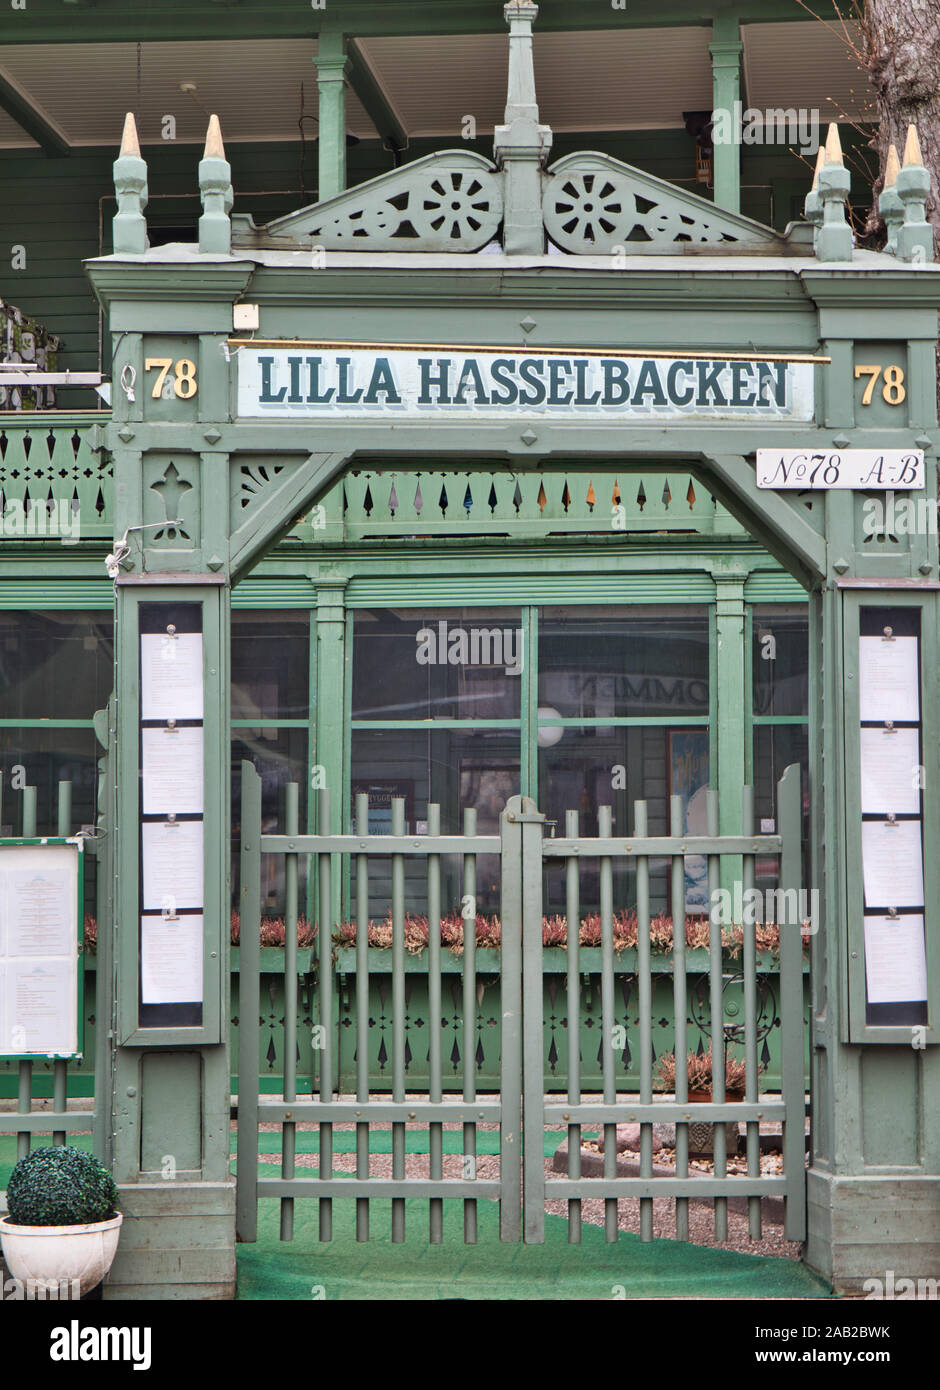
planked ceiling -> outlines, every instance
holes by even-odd
[[[136,111],[143,144],[160,144],[165,115],[174,116],[178,142],[201,142],[209,112],[218,112],[227,142],[297,140],[303,86],[306,115],[316,116],[315,40],[283,40],[143,43],[134,43],[5,45],[0,52],[0,74],[76,147],[116,145],[127,109]],[[681,128],[683,111],[709,109],[712,90],[708,27],[536,33],[534,49],[541,118],[559,132]],[[361,40],[359,48],[410,136],[459,141],[463,119],[473,115],[478,133],[487,134],[503,118],[508,48],[505,34],[470,36],[383,37]],[[744,95],[751,107],[801,107],[820,111],[820,121],[872,119],[872,95],[864,73],[842,37],[819,22],[749,24],[742,28]],[[0,110],[0,148],[35,148],[35,143],[5,111]],[[362,139],[376,138],[373,124],[353,92],[348,93],[348,129]],[[304,122],[307,138],[316,137],[314,120]],[[183,93],[182,83],[195,83],[195,93]]]

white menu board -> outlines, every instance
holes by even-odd
[[[0,1056],[75,1056],[78,1051],[78,939],[79,881],[82,860],[80,844],[0,845]]]

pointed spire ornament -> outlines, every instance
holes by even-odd
[[[895,187],[900,166],[898,154],[895,144],[890,144],[886,164],[884,183],[884,188],[891,188]]]
[[[931,187],[930,171],[923,164],[918,133],[912,123],[907,129],[902,166],[896,176],[896,191],[904,210],[904,220],[897,233],[897,254],[900,259],[916,264],[932,261],[934,245],[933,229],[926,216],[926,203]]]
[[[896,147],[891,143],[886,162],[883,188],[878,197],[879,212],[885,223],[887,236],[885,249],[888,254],[897,254],[899,228],[904,222],[904,209],[896,187],[900,164]]]
[[[231,250],[231,224],[229,216],[233,203],[233,191],[231,181],[231,168],[225,157],[220,125],[217,115],[210,115],[203,156],[199,166],[199,184],[203,210],[199,223],[199,253],[228,255]]]
[[[825,146],[825,165],[833,164],[842,166],[844,164],[837,123],[833,122],[829,126]]]
[[[116,254],[143,254],[149,247],[144,210],[148,202],[147,167],[141,155],[135,119],[132,112],[128,112],[125,118],[119,155],[113,164],[113,177],[117,201],[117,210],[113,220],[113,249]]]
[[[908,127],[905,143],[903,158],[903,167],[923,165],[919,139],[916,127],[912,122]]]
[[[814,246],[816,255],[820,260],[832,262],[851,261],[854,239],[851,227],[847,221],[845,204],[849,194],[851,181],[849,171],[845,168],[837,124],[832,122],[828,129],[822,165],[818,171],[817,188],[807,197],[807,219],[814,223]]]

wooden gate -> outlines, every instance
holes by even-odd
[[[603,1198],[607,1240],[618,1239],[618,1199],[640,1198],[640,1237],[653,1239],[653,1199],[674,1201],[677,1239],[688,1240],[690,1198],[713,1201],[716,1238],[726,1239],[728,1197],[747,1198],[750,1235],[760,1239],[762,1196],[784,1198],[786,1238],[800,1241],[805,1235],[805,1102],[803,1069],[802,962],[805,898],[800,895],[800,769],[789,767],[778,785],[778,834],[754,835],[752,789],[744,788],[742,835],[718,835],[716,793],[708,793],[708,835],[684,835],[682,798],[672,797],[670,835],[648,836],[646,803],[636,802],[633,836],[614,835],[610,808],[600,808],[596,836],[578,835],[578,813],[568,811],[563,838],[527,798],[513,797],[502,814],[500,836],[476,834],[475,811],[465,811],[462,834],[441,834],[439,806],[429,806],[426,834],[407,834],[403,801],[393,801],[391,834],[369,834],[367,799],[357,797],[355,834],[297,834],[296,790],[288,797],[286,833],[262,834],[260,777],[248,762],[242,764],[241,908],[237,1178],[239,1240],[257,1240],[258,1198],[280,1198],[282,1239],[292,1238],[295,1199],[318,1199],[320,1240],[331,1240],[333,1202],[356,1201],[356,1239],[369,1240],[371,1201],[390,1199],[392,1242],[404,1241],[407,1199],[427,1200],[430,1243],[443,1241],[445,1200],[463,1202],[463,1240],[476,1242],[478,1200],[498,1200],[502,1241],[544,1242],[546,1200],[567,1201],[570,1242],[580,1241],[583,1199]],[[318,917],[312,1075],[299,1076],[296,989],[285,987],[283,1094],[261,1095],[258,1082],[261,863],[264,855],[284,856],[285,893],[285,985],[297,979],[298,886],[302,858],[315,878]],[[674,920],[708,934],[713,1080],[711,1100],[691,1103],[685,1059],[688,1004],[686,931],[673,931],[676,1075],[672,1091],[653,1100],[650,867],[667,865]],[[499,965],[500,1094],[478,1096],[475,1074],[478,955],[476,917],[477,858],[499,855],[501,887]],[[546,874],[564,873],[567,921],[580,927],[567,933],[568,1093],[565,1101],[546,1097],[543,1009],[543,909]],[[760,1093],[757,976],[756,864],[771,855],[778,863],[777,885],[769,899],[785,909],[779,922],[782,1093]],[[389,865],[392,968],[390,1018],[391,1094],[370,1094],[368,1077],[369,865],[378,859]],[[335,1093],[334,949],[336,876],[348,867],[355,894],[357,1085],[355,1096]],[[461,962],[463,1009],[462,1084],[456,1093],[444,1088],[440,924],[454,906],[442,903],[442,856],[460,856],[464,934]],[[603,1091],[585,1094],[581,1088],[577,1021],[582,963],[582,880],[589,863],[598,884]],[[406,866],[426,908],[429,1038],[427,1090],[408,1094],[406,1021]],[[636,943],[628,952],[615,936],[615,866],[635,866]],[[616,1126],[627,1121],[640,1125],[639,1174],[617,1174]],[[727,1023],[723,1001],[728,945],[740,955],[733,969],[743,980],[744,1023]],[[686,862],[693,857],[706,865],[708,918],[686,914]],[[713,1174],[694,1173],[689,1166],[689,1127],[714,1125]],[[761,1173],[761,1124],[782,1127],[783,1174]],[[675,1126],[675,1171],[653,1171],[653,1123]],[[280,1126],[280,1172],[265,1177],[259,1166],[259,1124]],[[603,1127],[603,1175],[581,1174],[582,1127]],[[725,1053],[733,1036],[747,1075],[743,1098],[732,1103],[725,1096]],[[726,1123],[746,1124],[746,1172],[728,1173]],[[391,1129],[391,1176],[372,1174],[369,1148],[379,1127]],[[549,1130],[568,1140],[567,1173],[546,1174],[545,1137]],[[638,1014],[617,1018],[614,984],[625,971],[635,978]],[[617,1081],[626,1045],[640,1053],[640,1090],[626,1095]],[[317,1129],[318,1168],[298,1171],[297,1133]],[[407,1135],[423,1131],[427,1173],[407,1175]],[[355,1162],[334,1163],[336,1126],[355,1133]],[[496,1152],[482,1173],[477,1142],[483,1130],[499,1134]],[[722,941],[723,909],[728,902],[746,910]],[[457,1133],[459,1171],[446,1174],[445,1146]],[[320,792],[319,825],[330,825],[328,792]]]

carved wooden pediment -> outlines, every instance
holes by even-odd
[[[787,243],[767,226],[720,208],[706,200],[604,154],[585,151],[564,157],[547,170],[543,194],[543,216],[547,234],[561,250],[575,254],[611,254],[623,246],[628,254],[653,253],[681,254],[688,247],[712,246],[727,251],[761,246],[779,253]]]
[[[315,205],[273,221],[264,230],[269,237],[288,237],[302,244],[309,242],[328,250],[435,251],[471,252],[479,250],[496,236],[502,219],[503,205],[502,178],[492,162],[470,150],[439,151]]]

